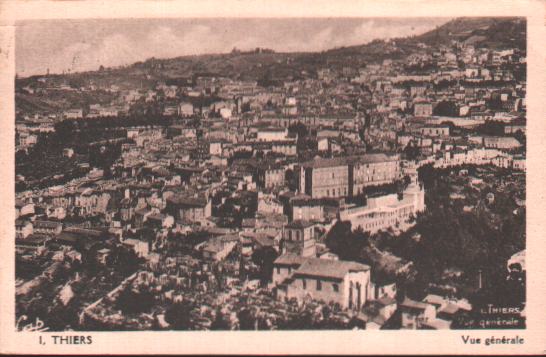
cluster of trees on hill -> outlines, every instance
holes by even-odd
[[[496,194],[495,203],[486,207],[478,203],[474,211],[464,212],[462,208],[465,202],[454,202],[450,197],[452,190],[451,184],[445,179],[449,176],[449,170],[437,170],[431,167],[426,167],[419,173],[427,190],[426,202],[427,210],[416,217],[416,226],[398,236],[386,231],[372,236],[360,230],[352,230],[350,222],[337,222],[327,234],[325,243],[340,259],[359,261],[366,263],[364,251],[367,247],[374,247],[383,251],[387,251],[412,263],[417,274],[408,279],[399,281],[399,289],[414,298],[423,298],[425,293],[430,292],[431,283],[453,285],[457,290],[456,294],[471,297],[477,304],[496,303],[522,304],[524,300],[525,275],[516,268],[510,276],[505,263],[515,253],[525,248],[525,215],[513,215],[515,205],[512,198]],[[453,269],[462,273],[459,278],[452,281],[446,281],[446,272]],[[499,215],[502,220],[500,226],[492,221],[493,215]],[[478,290],[478,280],[481,273],[482,289]],[[509,289],[513,289],[513,293],[508,294]]]
[[[17,190],[32,188],[27,185],[42,187],[55,184],[61,184],[74,178],[84,176],[88,170],[80,168],[78,164],[87,163],[92,167],[96,167],[104,170],[107,177],[110,173],[110,166],[121,156],[121,144],[126,141],[126,127],[141,122],[137,119],[120,120],[114,123],[106,120],[85,120],[81,121],[67,120],[55,124],[55,131],[51,133],[42,133],[38,135],[37,143],[28,149],[19,151],[15,153],[16,173],[25,177],[26,183],[18,183]],[[74,156],[66,158],[63,154],[64,148],[70,148],[74,150]],[[35,182],[37,179],[40,183]]]
[[[164,127],[173,124],[174,117],[149,115],[151,116],[146,116],[108,117],[96,119],[64,120],[55,124],[55,131],[59,137],[59,140],[64,143],[73,141],[73,136],[80,132],[84,132],[85,136],[81,138],[87,142],[91,142],[99,138],[91,137],[92,133],[96,132],[96,135],[108,135],[107,132],[113,129],[124,129],[137,126],[150,128],[155,126]]]

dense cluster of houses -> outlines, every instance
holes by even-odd
[[[25,149],[35,144],[39,133],[53,132],[55,122],[62,120],[105,120],[126,115],[133,104],[162,105],[162,115],[173,119],[171,126],[126,127],[120,157],[112,166],[108,177],[98,168],[66,184],[16,193],[16,246],[20,254],[44,255],[51,243],[75,251],[95,247],[98,262],[106,262],[113,246],[119,245],[141,257],[149,269],[140,271],[124,288],[148,285],[159,289],[162,303],[204,299],[208,288],[242,294],[250,288],[216,282],[208,264],[219,265],[232,272],[237,264],[225,263],[235,254],[248,260],[259,249],[273,249],[277,254],[268,288],[275,292],[275,301],[318,301],[335,304],[365,321],[368,328],[382,328],[397,311],[401,313],[401,328],[449,328],[457,311],[472,309],[467,302],[429,294],[422,302],[407,298],[398,303],[395,283],[377,283],[369,265],[339,259],[321,239],[337,221],[350,221],[353,227],[373,234],[383,230],[403,231],[410,227],[416,215],[425,210],[425,190],[417,178],[417,168],[429,164],[439,168],[464,165],[491,165],[525,172],[525,91],[525,82],[517,81],[511,68],[525,64],[525,58],[517,49],[493,50],[458,42],[433,48],[422,43],[422,51],[401,60],[386,60],[359,67],[320,68],[314,77],[285,81],[282,87],[262,87],[255,81],[242,81],[215,75],[196,77],[186,85],[174,85],[161,81],[146,90],[92,82],[78,89],[45,78],[36,86],[23,88],[27,94],[61,91],[105,91],[114,98],[111,102],[67,109],[61,113],[26,114],[16,123],[18,148]],[[174,241],[191,245],[192,264],[171,259],[165,248]],[[403,183],[401,192],[369,195],[371,188]],[[491,122],[502,124],[503,132],[493,135],[481,134],[477,128]],[[104,306],[100,313],[104,321],[118,313]],[[405,70],[407,65],[427,64],[422,71]],[[199,265],[199,279],[191,281],[194,263]],[[196,233],[204,237],[199,242],[187,243]],[[98,303],[85,312],[90,316],[96,313]],[[210,98],[206,105],[194,98]],[[62,155],[75,154],[67,147]],[[226,274],[225,281],[239,276]],[[351,200],[364,195],[365,201]],[[159,264],[170,273],[160,272]],[[115,301],[116,292],[107,298]]]

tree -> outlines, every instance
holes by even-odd
[[[514,136],[518,141],[524,145],[525,145],[526,141],[526,137],[525,133],[522,132],[522,130],[517,130],[514,134]]]
[[[417,158],[419,155],[420,151],[419,147],[415,146],[411,141],[404,149],[403,152],[406,158],[406,159],[411,161],[417,159]]]
[[[286,170],[285,175],[285,182],[286,182],[289,189],[293,191],[296,191],[298,188],[298,178],[296,174],[293,170],[289,168],[289,169]]]
[[[308,130],[306,126],[302,123],[300,122],[296,122],[298,123],[291,124],[288,129],[288,132],[291,134],[297,134],[299,139],[307,136],[308,134]]]
[[[479,125],[477,128],[477,132],[482,135],[488,135],[499,136],[504,134],[504,125],[502,122],[496,121],[488,121],[483,124]]]
[[[230,329],[230,325],[226,318],[226,317],[222,312],[220,307],[218,307],[215,312],[215,318],[211,325],[211,330],[228,330]]]
[[[260,267],[260,282],[262,286],[266,286],[269,281],[271,281],[272,276],[273,272],[273,263],[278,256],[277,251],[273,247],[267,246],[266,247],[262,247],[255,250],[252,255],[252,261]]]
[[[357,261],[361,260],[360,255],[363,248],[369,244],[369,233],[364,231],[360,228],[352,232],[351,221],[338,221],[329,231],[326,236],[325,242],[328,248],[330,248],[332,252],[338,255],[340,259],[347,260]]]
[[[251,310],[247,308],[243,308],[237,313],[237,317],[239,321],[241,331],[242,330],[254,330],[255,328],[256,319],[254,315],[251,311]]]
[[[191,317],[192,306],[190,302],[184,301],[172,305],[168,308],[165,314],[165,321],[169,323],[173,329],[178,330],[191,330],[193,325]]]
[[[71,138],[76,127],[76,123],[72,120],[65,120],[55,124],[55,131],[57,138],[61,141],[67,141]]]
[[[245,262],[243,258],[243,255],[241,255],[239,261],[239,277],[240,281],[245,281],[247,278],[247,274]]]
[[[347,254],[346,250],[347,248],[344,242],[346,242],[352,238],[351,223],[350,221],[337,221],[327,234],[325,242],[328,248],[330,248],[333,252],[337,254],[341,257]]]
[[[149,312],[152,307],[155,303],[155,299],[153,293],[146,291],[136,291],[130,288],[127,288],[121,292],[117,299],[116,304],[117,308],[121,310],[125,314],[136,314],[145,313]]]
[[[447,101],[440,101],[436,106],[433,111],[433,114],[439,116],[458,116],[459,113],[458,108],[455,102]]]

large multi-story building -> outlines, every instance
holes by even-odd
[[[522,145],[516,138],[508,136],[504,137],[496,137],[490,136],[492,137],[484,137],[484,146],[488,148],[507,149],[512,149],[517,148],[522,146]]]
[[[433,137],[437,137],[442,136],[446,137],[450,135],[450,130],[449,126],[445,125],[438,125],[436,126],[427,126],[420,128],[420,133],[423,135]]]
[[[258,130],[257,135],[257,140],[260,141],[274,141],[283,140],[287,139],[288,133],[288,129],[284,128],[285,129],[277,128],[262,128]]]
[[[385,230],[396,227],[403,230],[403,225],[409,222],[412,216],[425,210],[424,193],[424,189],[417,183],[413,181],[403,193],[401,200],[396,193],[375,197],[368,197],[366,205],[362,206],[350,207],[340,211],[339,217],[341,221],[350,221],[353,228],[360,228],[373,234],[381,230]]]
[[[260,165],[257,169],[257,181],[260,186],[266,188],[271,188],[284,185],[285,181],[285,170],[282,166],[270,165]]]
[[[291,212],[291,217],[294,221],[300,219],[315,222],[324,220],[325,214],[324,209],[324,205],[320,199],[313,199],[306,196],[300,197],[296,196],[290,200]]]
[[[194,113],[194,108],[192,104],[187,102],[182,102],[184,103],[180,103],[178,107],[178,112],[179,116],[184,117],[188,117],[193,115]]]
[[[339,158],[325,159],[319,158],[301,165],[300,170],[300,191],[314,198],[323,197],[339,197],[348,196],[352,178],[349,171],[349,166],[345,158]]]
[[[187,197],[180,196],[176,197],[167,198],[167,211],[176,218],[184,222],[194,222],[203,220],[211,216],[211,201],[202,197]]]
[[[401,169],[399,155],[388,156],[384,154],[368,154],[363,156],[358,157],[353,161],[351,170],[353,175],[352,184],[350,195],[356,195],[361,193],[365,187],[372,186],[376,186],[391,183],[397,180],[401,177]]]
[[[425,102],[414,103],[414,115],[418,117],[422,117],[431,116],[433,112],[433,108],[431,103]]]
[[[329,197],[343,197],[356,195],[362,193],[363,189],[368,186],[376,186],[391,183],[400,178],[401,173],[399,156],[388,156],[384,154],[367,154],[367,155],[343,158],[321,159],[317,159],[303,164],[300,168],[300,191],[314,198]]]

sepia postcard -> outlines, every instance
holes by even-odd
[[[545,254],[546,140],[546,3],[536,0],[504,1],[307,1],[18,1],[0,0],[0,72],[2,168],[0,236],[0,353],[61,354],[503,354],[546,354]]]

